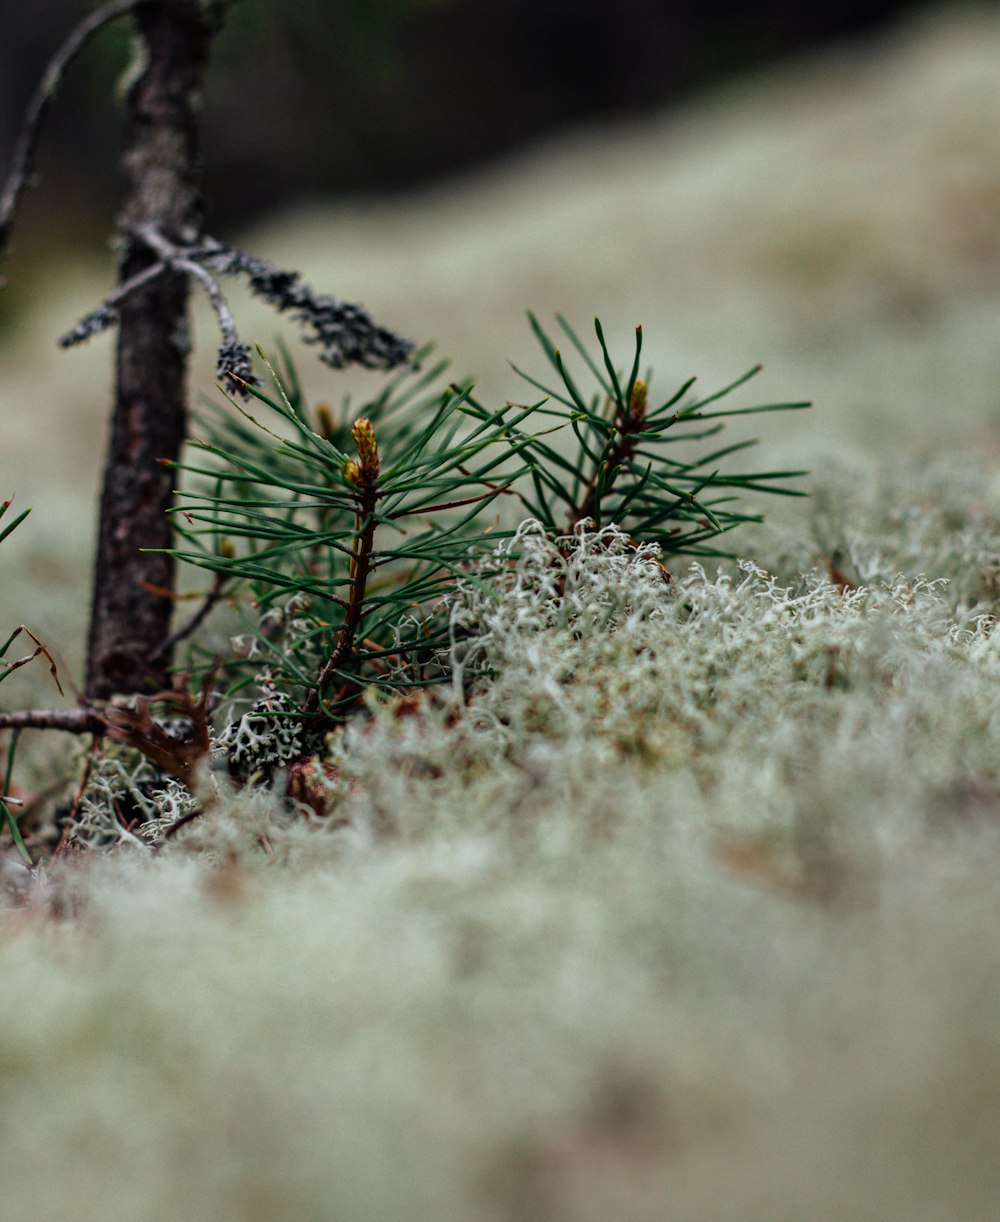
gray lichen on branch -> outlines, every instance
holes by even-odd
[[[261,385],[252,370],[250,345],[240,339],[231,308],[214,273],[245,277],[250,291],[281,313],[287,312],[305,331],[303,342],[320,347],[320,360],[336,369],[353,363],[366,368],[390,370],[411,360],[415,344],[374,322],[365,308],[316,291],[301,281],[300,274],[208,237],[188,244],[173,242],[156,226],[142,224],[130,238],[142,243],[157,256],[157,261],[126,281],[59,339],[60,346],[71,348],[117,323],[120,304],[140,289],[169,271],[185,274],[204,290],[213,308],[221,338],[217,359],[217,375],[226,386],[246,397],[248,385]]]

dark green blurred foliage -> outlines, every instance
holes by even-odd
[[[295,0],[277,6],[265,0],[243,0],[232,9],[227,21],[228,37],[220,58],[221,74],[233,76],[232,70],[249,56],[267,60],[275,55],[291,70],[309,65],[322,71],[320,77],[332,75],[332,68],[346,76],[346,83],[364,92],[388,93],[403,80],[407,27],[430,10],[454,6],[456,0],[351,0],[332,6],[325,0]]]
[[[835,37],[853,36],[914,5],[911,0],[876,0],[868,4],[802,6],[771,0],[752,9],[731,2],[708,11],[688,0],[678,4],[629,0],[614,6],[595,0],[284,0],[239,0],[216,44],[204,118],[206,179],[210,224],[217,232],[298,198],[334,193],[394,189],[491,158],[542,134],[580,120],[647,110],[693,90],[747,72],[774,57]],[[70,233],[99,240],[114,204],[114,176],[120,129],[111,98],[129,54],[127,26],[105,32],[70,74],[46,135],[39,165],[43,199],[32,208],[49,238]],[[66,0],[35,0],[29,5],[5,5],[0,53],[0,162],[12,146],[20,113],[48,58],[75,20],[97,6]]]

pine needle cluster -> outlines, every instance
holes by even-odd
[[[598,320],[596,359],[565,320],[557,320],[594,388],[587,393],[537,319],[529,314],[530,325],[558,379],[554,388],[527,373],[520,375],[544,397],[494,408],[477,401],[470,384],[442,383],[446,363],[429,364],[427,349],[359,409],[309,406],[286,353],[279,372],[266,361],[271,388],[248,383],[249,407],[235,400],[205,417],[196,457],[182,465],[187,480],[175,518],[178,559],[214,574],[213,599],[227,599],[243,622],[231,656],[222,664],[228,708],[256,718],[257,733],[303,730],[291,736],[299,750],[348,716],[370,691],[401,694],[452,678],[456,622],[449,612],[458,590],[471,583],[501,595],[490,581],[516,559],[516,529],[529,516],[552,540],[616,525],[636,547],[653,548],[664,562],[672,555],[721,556],[716,537],[761,515],[737,505],[739,493],[753,490],[796,496],[798,471],[725,471],[725,459],[755,443],[704,445],[723,429],[725,417],[806,407],[798,402],[746,407],[716,406],[757,370],[710,395],[693,395],[693,378],[658,402],[649,375],[640,378],[641,327],[628,369],[616,368]]]
[[[557,323],[583,368],[575,373],[536,318],[528,317],[553,373],[552,384],[516,369],[541,397],[489,407],[475,397],[472,384],[451,382],[426,348],[359,407],[309,404],[286,351],[277,369],[257,350],[270,381],[226,373],[227,404],[209,404],[187,460],[173,464],[183,476],[174,513],[174,558],[213,575],[203,605],[169,642],[190,638],[188,664],[167,689],[107,705],[24,721],[97,734],[104,744],[91,759],[73,807],[71,840],[80,847],[125,842],[156,843],[224,799],[227,782],[268,786],[279,770],[292,800],[327,814],[330,779],[341,771],[324,739],[374,699],[421,700],[434,684],[452,684],[448,716],[464,716],[501,677],[482,642],[487,607],[507,603],[526,554],[551,556],[528,583],[548,622],[572,620],[574,634],[613,635],[618,612],[596,593],[589,606],[571,557],[601,557],[620,568],[627,597],[639,569],[653,573],[658,594],[669,599],[674,585],[670,557],[724,557],[718,537],[761,516],[737,499],[746,492],[800,496],[799,471],[731,471],[726,461],[754,442],[714,443],[727,417],[803,408],[805,402],[720,407],[756,370],[711,394],[695,395],[692,380],[658,399],[648,371],[640,378],[641,328],[628,366],[616,366],[598,321],[595,357],[563,318]],[[228,652],[199,631],[211,610],[227,606]],[[8,805],[0,810],[25,860],[30,860]],[[7,762],[7,795],[17,730]]]

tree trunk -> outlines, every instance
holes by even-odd
[[[93,699],[166,687],[169,659],[161,648],[169,633],[175,565],[168,556],[142,553],[141,549],[171,546],[169,517],[175,474],[158,460],[177,460],[186,432],[186,373],[189,348],[186,277],[169,272],[127,297],[120,309],[114,415],[104,474],[88,652],[86,692]],[[131,236],[139,225],[152,226],[173,242],[190,242],[199,235],[201,220],[197,107],[211,39],[221,26],[222,4],[192,0],[167,0],[138,7],[135,15],[138,71],[125,96],[124,202],[119,221],[119,279],[123,282],[157,260],[155,255]]]

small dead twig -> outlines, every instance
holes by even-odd
[[[825,557],[826,570],[830,580],[843,594],[860,589],[858,584],[846,575],[838,562],[839,557],[835,554]]]
[[[87,314],[69,331],[60,336],[58,342],[60,347],[67,348],[72,347],[113,326],[118,320],[118,308],[126,298],[162,275],[168,270],[167,263],[157,262],[125,280],[92,311]]]
[[[201,243],[191,246],[179,246],[172,242],[155,226],[143,225],[136,230],[137,235],[159,258],[164,266],[176,271],[185,273],[197,281],[206,292],[217,320],[224,344],[240,344],[234,317],[218,281],[197,259],[199,255],[204,257],[207,247]]]
[[[169,635],[152,655],[150,661],[155,665],[171,657],[175,646],[192,635],[203,622],[222,597],[228,585],[228,579],[222,574],[216,574],[213,584],[206,595],[200,607],[185,622]]]
[[[192,788],[196,769],[201,760],[208,756],[211,744],[211,730],[209,722],[209,707],[216,670],[214,668],[203,675],[200,694],[196,697],[187,686],[187,675],[174,675],[173,688],[150,695],[136,697],[135,708],[110,706],[103,711],[102,718],[110,740],[135,748],[159,768],[177,778],[188,788]],[[166,731],[153,717],[150,711],[152,705],[168,705],[190,720],[192,727],[191,738],[180,739]]]
[[[95,761],[99,751],[99,739],[95,736],[88,750],[82,775],[77,786],[68,812],[64,821],[59,841],[52,856],[57,857],[66,852],[71,841],[74,829],[78,821],[80,809],[85,794],[89,785]]]
[[[106,724],[101,714],[96,710],[83,706],[67,709],[0,711],[0,729],[34,729],[57,730],[77,734],[90,733],[100,735],[106,731]]]
[[[49,669],[60,695],[64,694],[58,675],[58,671],[54,658],[46,645],[42,642],[24,625],[20,625],[13,631],[0,649],[0,666],[6,667],[5,671],[0,674],[0,681],[16,670],[32,661],[41,654],[49,661]],[[28,636],[36,644],[33,652],[13,662],[7,662],[3,659],[3,655],[14,640],[22,633]]]
[[[178,818],[163,834],[162,839],[165,840],[170,839],[183,827],[195,820],[203,816],[204,812],[201,808],[190,812]]]
[[[188,277],[199,285],[209,298],[221,334],[215,372],[226,388],[246,398],[253,387],[262,385],[253,372],[250,346],[240,340],[233,314],[215,274],[246,277],[251,292],[269,303],[279,313],[287,311],[307,332],[303,342],[322,345],[321,359],[336,369],[353,362],[369,368],[393,368],[411,359],[413,343],[375,324],[362,308],[316,292],[300,281],[299,275],[205,236],[187,243],[172,240],[158,226],[146,223],[125,231],[125,237],[146,247],[157,260],[125,281],[59,339],[60,346],[72,348],[116,324],[121,306],[128,297],[169,271]]]
[[[151,0],[117,0],[95,11],[78,24],[50,61],[27,107],[21,133],[16,144],[11,169],[0,197],[0,256],[6,251],[12,225],[22,196],[32,180],[37,145],[41,127],[58,91],[67,68],[90,41],[105,25],[151,2]]]

